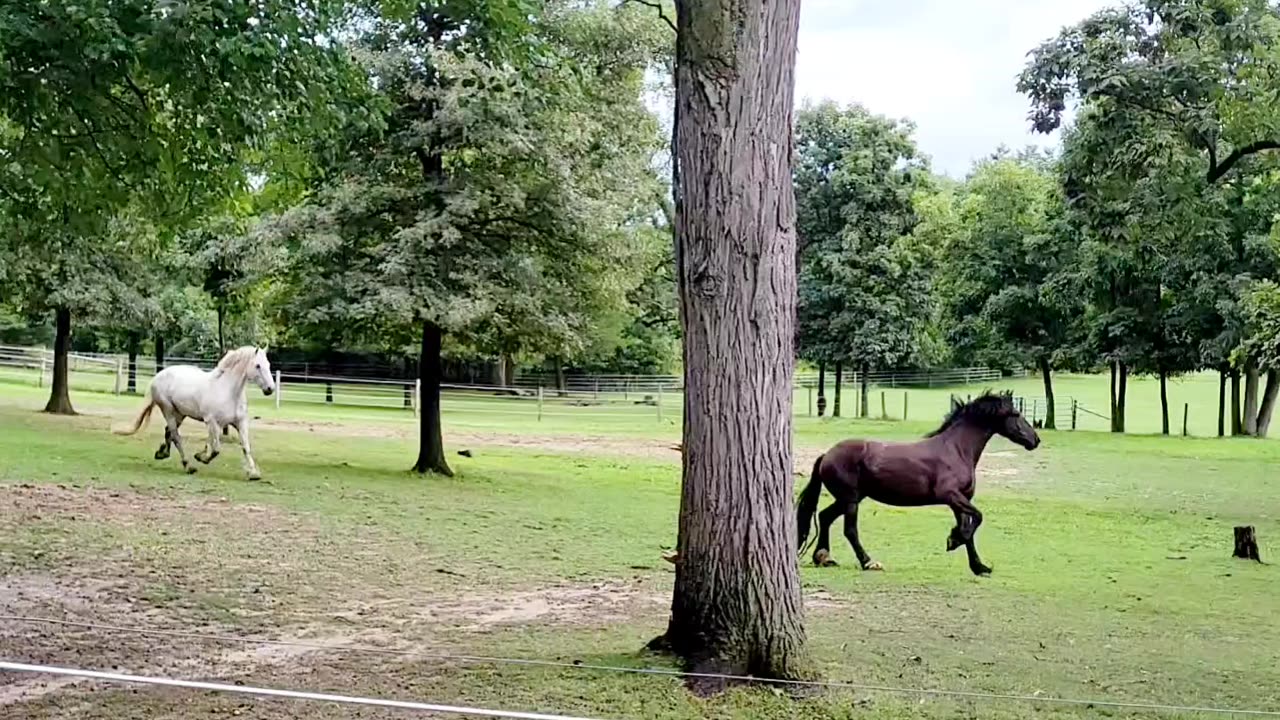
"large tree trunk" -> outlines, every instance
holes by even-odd
[[[792,392],[796,288],[791,126],[799,0],[678,0],[676,95],[678,152],[677,248],[685,365],[683,484],[679,522],[678,559],[670,625],[662,643],[687,660],[694,671],[749,674],[761,677],[796,677],[806,672],[803,612],[792,507]],[[725,683],[710,678],[695,682],[699,690],[716,690]]]
[[[843,379],[843,366],[841,362],[836,362],[835,367],[834,392],[834,399],[832,417],[841,417],[841,406]]]
[[[869,364],[863,363],[859,369],[860,405],[860,417],[864,419],[869,418]]]
[[[556,358],[554,361],[556,366],[555,371],[556,390],[563,395],[567,389],[567,379],[566,379],[564,363],[562,359]]]
[[[165,368],[166,356],[166,346],[163,334],[158,333],[155,338],[154,343],[155,371],[157,374]]]
[[[1227,374],[1226,370],[1219,370],[1219,377],[1218,409],[1217,426],[1217,436],[1221,438],[1225,436],[1226,398]]]
[[[825,375],[826,369],[825,362],[819,362],[818,387],[818,417],[824,417],[826,408],[825,385]]]
[[[435,322],[423,322],[419,367],[420,389],[419,436],[420,448],[418,458],[412,470],[420,473],[432,472],[448,476],[453,474],[445,458],[442,434],[440,392],[441,370],[442,330]]]
[[[1252,436],[1256,434],[1259,397],[1259,369],[1251,362],[1246,365],[1243,413],[1242,417],[1243,429],[1243,434]]]
[[[68,308],[57,308],[55,312],[56,330],[54,352],[54,366],[50,397],[44,410],[48,413],[70,415],[76,414],[69,398],[69,356],[71,329],[71,314]]]
[[[1240,375],[1237,369],[1231,370],[1231,403],[1230,414],[1231,436],[1238,436],[1242,434],[1243,428],[1241,417],[1241,390]]]
[[[1163,368],[1158,371],[1162,424],[1162,434],[1166,436],[1170,434],[1169,425],[1169,412],[1167,390],[1167,373]]]
[[[1280,371],[1272,369],[1267,372],[1265,389],[1257,416],[1256,431],[1256,436],[1263,438],[1267,437],[1278,394],[1280,394]]]
[[[134,394],[137,392],[137,360],[140,350],[140,336],[136,333],[130,333],[128,336],[128,358],[127,393]]]
[[[1056,424],[1055,401],[1052,380],[1052,368],[1048,358],[1041,358],[1038,362],[1043,383],[1047,407],[1043,427],[1046,429],[1056,429]]]

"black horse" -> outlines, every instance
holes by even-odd
[[[801,494],[797,515],[800,548],[804,548],[824,484],[836,500],[819,514],[817,542],[813,558],[817,566],[836,565],[830,557],[830,527],[842,514],[845,518],[844,532],[864,570],[879,570],[883,567],[866,553],[860,542],[857,527],[858,505],[865,497],[894,506],[948,505],[957,517],[946,544],[948,553],[964,544],[973,574],[988,575],[992,569],[981,562],[973,538],[982,521],[982,513],[971,503],[976,486],[975,468],[984,449],[996,433],[1031,451],[1041,443],[1037,432],[1017,410],[1009,393],[986,393],[966,404],[955,403],[941,427],[922,440],[911,443],[885,443],[861,440],[844,440],[816,460],[810,481]]]

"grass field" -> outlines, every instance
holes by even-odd
[[[454,407],[445,416],[449,449],[470,449],[475,457],[450,456],[459,476],[422,478],[404,473],[414,454],[412,417],[404,411],[256,403],[255,450],[268,482],[244,482],[234,447],[194,477],[151,459],[159,427],[132,439],[109,434],[139,407],[139,399],[80,393],[74,399],[83,417],[57,418],[35,413],[44,396],[34,387],[0,384],[0,606],[4,613],[241,635],[257,639],[247,645],[166,639],[0,620],[0,656],[10,659],[323,691],[613,718],[1138,717],[1141,711],[840,690],[795,701],[766,689],[739,690],[709,701],[690,698],[676,679],[273,646],[268,639],[630,666],[665,666],[666,660],[638,650],[663,628],[673,573],[659,555],[673,544],[679,487],[678,424],[583,414],[537,419]],[[1254,524],[1270,560],[1280,531],[1280,501],[1274,474],[1280,443],[1055,432],[1032,454],[998,440],[983,460],[977,503],[987,517],[977,541],[996,574],[983,580],[969,575],[962,556],[942,552],[952,516],[944,509],[864,508],[863,541],[888,572],[858,573],[846,544],[834,545],[839,569],[803,568],[811,648],[825,678],[853,683],[1011,694],[1280,710],[1277,573],[1274,568],[1230,559],[1232,525]],[[194,693],[0,677],[0,718],[392,718],[406,715]],[[906,423],[797,419],[797,466],[843,436],[912,437],[933,428],[948,393],[919,391],[920,420]],[[1159,428],[1139,419],[1158,405],[1153,383],[1134,384],[1129,425],[1140,432]],[[1176,402],[1215,402],[1215,380],[1194,378],[1172,387]],[[1106,399],[1105,380],[1063,377],[1058,393]],[[185,433],[197,445],[201,428],[194,424]]]

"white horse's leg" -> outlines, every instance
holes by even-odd
[[[208,464],[221,453],[221,436],[227,427],[221,426],[216,421],[206,420],[206,425],[208,436],[205,450],[195,453],[195,459],[205,464]]]
[[[251,453],[251,448],[248,430],[248,421],[247,416],[239,419],[234,423],[241,444],[243,455],[245,460],[248,479],[253,480],[257,480],[261,479],[261,474]]]
[[[196,471],[196,467],[190,463],[179,432],[179,428],[185,417],[176,413],[171,417],[167,417],[166,433],[168,442],[169,442],[178,449],[183,467],[188,474],[194,474]]]

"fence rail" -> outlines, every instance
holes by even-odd
[[[658,421],[675,419],[682,414],[683,378],[675,376],[605,375],[571,375],[563,378],[562,388],[554,375],[528,374],[505,386],[453,383],[442,385],[442,408],[446,410],[537,417],[573,416],[595,418],[648,416]],[[394,409],[418,413],[420,390],[417,378],[377,378],[311,373],[307,368],[285,364],[275,370],[278,389],[271,401],[277,406],[299,403],[317,405]],[[116,394],[141,391],[157,370],[154,358],[138,356],[132,365],[125,355],[74,353],[69,356],[70,383],[73,389]],[[885,389],[929,388],[991,382],[1004,376],[998,371],[985,368],[962,368],[928,372],[872,372],[867,375],[868,384],[882,394]],[[45,385],[52,379],[53,353],[48,348],[0,346],[0,381]],[[818,387],[818,373],[798,373],[795,379],[796,414],[815,416],[815,394]],[[842,375],[841,384],[849,407],[857,414],[859,375],[856,371]],[[867,411],[866,416],[902,420],[908,413],[906,398],[902,398],[902,414],[897,413],[898,398],[894,398],[894,413],[881,406],[879,413]],[[169,358],[165,364],[189,364],[210,369],[216,364],[216,358]],[[834,373],[826,373],[825,385],[828,398],[835,394]]]

